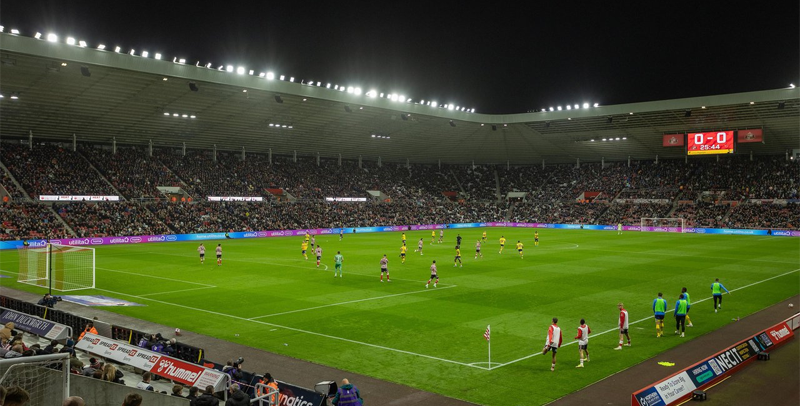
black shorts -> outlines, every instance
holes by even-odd
[[[628,334],[628,329],[621,329],[620,332],[620,334]]]
[[[557,353],[558,347],[553,346],[549,346],[548,348],[548,352],[551,352],[555,354]]]
[[[302,254],[306,254],[307,250],[302,250]]]
[[[388,268],[381,268],[381,272],[384,273],[388,273]]]
[[[321,260],[321,256],[317,256],[316,258],[318,262],[319,261]]]
[[[461,260],[461,256],[455,256],[455,260],[454,258],[455,261],[459,261]]]
[[[399,254],[402,256],[400,257],[404,257],[407,255],[404,253]]]
[[[430,278],[431,279],[436,279],[438,282],[439,278],[438,275],[434,274],[432,274]]]
[[[579,345],[579,349],[582,350],[587,350],[588,348],[588,344],[586,345]]]
[[[219,260],[222,256],[223,255],[216,255],[216,256]]]
[[[664,320],[665,316],[663,315],[655,315],[655,319],[658,320]]]
[[[481,250],[480,249],[476,249],[476,253],[480,253]]]
[[[200,258],[204,258],[204,255],[206,254],[199,254]]]

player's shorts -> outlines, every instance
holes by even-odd
[[[307,251],[308,250],[302,250],[302,254],[304,254],[305,255]]]
[[[199,254],[200,258],[204,258],[205,254],[203,253],[204,254]]]
[[[455,256],[454,260],[459,261],[461,260],[461,256]]]
[[[504,244],[500,244],[501,247],[504,247]]]
[[[388,268],[381,268],[381,273],[388,273]]]
[[[579,345],[579,349],[582,350],[587,350],[588,348],[588,344],[584,345]]]
[[[218,259],[222,257],[222,255],[221,254],[217,254],[216,256]]]
[[[406,253],[401,253],[400,255],[401,257],[405,257],[406,255]]]
[[[480,249],[476,249],[476,253],[480,253],[481,250]]]
[[[535,238],[535,242],[538,242],[540,240],[537,238]]]
[[[342,265],[343,264],[335,264],[335,268],[337,269],[341,269]]]
[[[620,334],[628,334],[628,329],[620,329]]]
[[[522,249],[518,249],[518,252],[521,253],[524,251]]]
[[[655,315],[655,319],[658,320],[664,320],[665,316],[666,315]]]
[[[421,247],[420,245],[418,248],[418,251],[422,251],[423,249],[422,245]]]
[[[321,260],[321,256],[317,256],[316,258],[318,261]]]
[[[439,278],[437,274],[431,274],[430,280],[431,279],[436,279],[438,282]]]
[[[556,354],[558,350],[558,347],[554,346],[548,346],[548,348],[547,352],[551,352],[555,354]]]

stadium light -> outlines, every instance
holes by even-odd
[[[454,106],[451,104],[448,105],[448,110],[453,110]]]
[[[261,78],[265,78],[266,74],[264,72],[260,72],[258,76]]]
[[[0,25],[0,33],[4,32],[4,26]]]
[[[554,110],[553,106],[552,108],[551,106],[549,109],[550,112],[553,112]]]
[[[249,70],[249,75],[252,75],[250,76],[254,75],[254,70]]]
[[[585,103],[587,102],[583,103],[583,107],[584,109],[588,109],[589,107],[589,103]]]
[[[602,141],[607,141],[607,139],[605,138],[603,138]]]
[[[159,60],[163,59],[162,58],[162,54],[158,53],[156,53],[154,57],[154,59]]]
[[[283,81],[284,79],[285,81],[285,75],[280,75],[279,80]]]
[[[147,58],[149,56],[149,52],[147,51],[143,51],[141,55],[142,57]]]
[[[348,86],[346,90],[348,94],[349,93],[352,94],[354,92],[354,88],[352,86]]]
[[[180,58],[178,61],[179,64],[185,64],[186,60],[184,58]]]
[[[245,68],[240,66],[241,67],[237,67],[236,72],[237,74],[242,75],[245,73]]]
[[[295,79],[294,77],[290,77],[289,82],[292,82],[293,83]]]
[[[56,34],[50,33],[48,34],[47,35],[47,41],[50,42],[56,42],[58,41],[58,37]]]
[[[577,104],[575,104],[574,107],[574,109],[577,109],[575,110],[579,109],[579,105]]]
[[[232,65],[227,65],[226,67],[226,71],[229,72],[233,72],[234,68]]]
[[[67,44],[70,45],[75,45],[76,43],[76,42],[75,38],[71,37],[68,37],[66,41]],[[2,32],[1,30],[0,32]]]
[[[438,102],[434,101],[432,101],[431,100],[430,105],[435,108],[438,106]]]
[[[34,36],[35,39],[41,39],[42,35],[40,32],[36,32]]]
[[[571,105],[567,105],[566,108],[566,110],[570,110],[572,109]]]
[[[599,107],[599,103],[594,103],[593,107]]]
[[[78,44],[79,44],[79,47],[83,48],[87,47],[87,45],[86,41],[81,40]]]
[[[19,35],[20,34],[19,30],[15,29],[11,29],[11,34],[15,35]]]
[[[792,90],[793,89],[796,87],[793,83],[790,83],[789,86]]]
[[[191,119],[195,119],[196,117],[196,115],[191,115],[190,117]]]
[[[399,95],[398,97],[398,101],[401,102],[405,102],[406,98],[404,95]]]
[[[117,53],[119,53],[121,51],[121,47],[117,46],[116,46],[114,51]]]
[[[19,97],[18,93],[12,93],[10,97],[11,100],[18,100],[19,98]]]
[[[134,56],[135,54],[135,49],[131,49],[129,52],[129,55]]]
[[[266,75],[266,79],[269,80],[274,80],[275,78],[275,74],[272,72],[267,72]]]
[[[562,111],[562,107],[561,106],[557,106],[557,110],[560,111]]]
[[[209,62],[205,64],[205,66],[207,69],[211,69],[212,65],[213,64]]]
[[[365,94],[369,97],[374,98],[377,96],[377,91],[373,89],[371,89]]]
[[[361,95],[362,93],[362,89],[359,87],[355,87],[354,90],[354,94],[357,95]]]
[[[171,114],[167,112],[162,113],[166,116],[169,116]]]

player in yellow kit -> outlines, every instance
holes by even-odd
[[[407,248],[407,247],[404,242],[404,244],[401,247],[401,254],[400,252],[401,262],[404,263],[405,263]]]
[[[302,251],[302,255],[304,256],[305,260],[308,260],[307,254],[308,244],[308,240],[304,240],[301,245]]]
[[[308,242],[310,239],[310,234],[307,232],[306,232],[304,237],[304,241]]]
[[[457,267],[455,266],[460,265],[460,267],[463,267],[463,264],[461,258],[460,246],[456,245],[458,246],[455,247],[456,253],[454,261],[454,267]]]
[[[538,246],[539,244],[539,236],[538,231],[536,231],[534,236],[535,240],[535,246]]]
[[[402,233],[402,237],[401,237],[403,245],[406,245],[406,234],[404,233]]]
[[[437,231],[433,230],[431,232],[431,244],[432,246],[435,242],[436,236],[436,232]]]
[[[518,240],[517,244],[517,249],[519,253],[521,259],[522,257],[523,259],[523,243],[520,243],[522,242]]]
[[[482,242],[486,242],[487,240],[487,234],[485,230],[482,234]]]
[[[502,254],[506,240],[503,235],[502,237],[501,235],[500,242],[500,249],[499,253]]]

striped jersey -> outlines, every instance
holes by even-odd
[[[322,249],[319,247],[317,247],[315,251],[316,255],[318,256],[322,256]]]
[[[217,246],[216,249],[216,255],[222,255],[222,248],[219,246]]]
[[[432,275],[437,275],[437,271],[436,264],[432,264],[430,268],[431,274]]]
[[[579,345],[588,345],[589,337],[590,332],[591,334],[591,330],[588,325],[584,324],[577,328],[577,334],[575,338],[578,342]]]
[[[551,347],[560,348],[562,341],[562,333],[560,327],[555,324],[553,324],[549,327],[545,345],[549,345]]]
[[[384,257],[380,261],[381,269],[387,269],[388,263],[388,259]]]
[[[200,254],[205,254],[205,247],[201,245],[201,246],[198,247],[197,250],[199,253]]]
[[[619,328],[624,330],[629,328],[629,318],[627,310],[624,309],[624,308],[620,310],[619,323]]]

